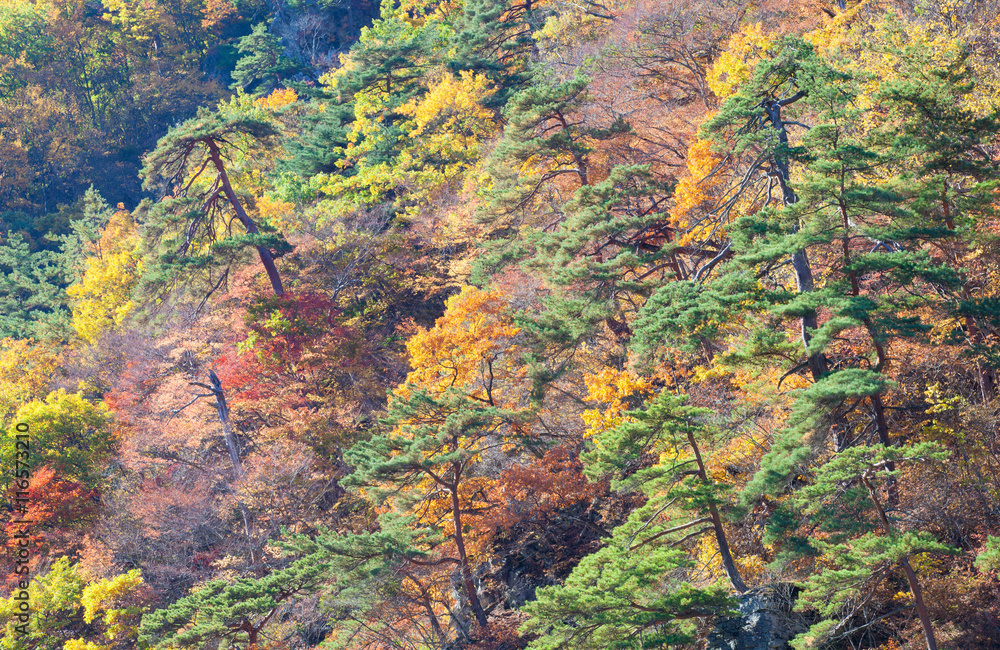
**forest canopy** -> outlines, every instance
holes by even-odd
[[[1,532],[0,648],[60,650],[190,649],[277,650],[580,650],[676,648],[991,649],[1000,637],[1000,34],[993,2],[678,0],[383,0],[0,0],[0,456],[5,472]]]

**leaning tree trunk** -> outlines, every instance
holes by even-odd
[[[722,560],[723,566],[729,579],[735,590],[740,594],[748,590],[736,566],[722,525],[721,517],[715,504],[710,502],[709,508],[712,524]],[[687,436],[695,457],[698,468],[699,477],[706,485],[710,483],[700,451],[692,432],[688,431]]]
[[[458,494],[458,489],[461,473],[461,467],[457,462],[454,469],[455,473],[455,483],[449,488],[451,499],[452,515],[455,532],[454,540],[459,558],[462,581],[470,603],[471,608],[481,630],[487,632],[489,625],[488,620],[477,593],[464,541],[463,525],[461,519],[461,506]]]
[[[803,97],[804,93],[800,92],[787,99],[765,102],[763,107],[777,135],[779,143],[779,150],[772,158],[776,178],[782,193],[783,202],[786,207],[797,203],[798,198],[789,185],[789,161],[785,150],[788,146],[788,136],[786,126],[781,116],[781,109]],[[797,289],[800,294],[814,291],[814,280],[806,249],[798,249],[791,256],[791,265],[795,275]],[[807,351],[812,338],[812,332],[818,328],[818,320],[815,310],[810,310],[800,318],[801,339]],[[825,355],[819,351],[808,355],[808,366],[815,382],[827,374],[829,369]],[[799,231],[796,225],[795,232]]]
[[[210,370],[209,375],[211,383],[210,389],[216,399],[216,406],[223,431],[225,443],[228,451],[235,476],[237,481],[246,475],[239,456],[237,442],[230,420],[228,407],[223,390],[221,386],[221,381],[215,373]],[[244,524],[244,528],[250,549],[251,564],[256,567],[258,563],[258,556],[252,534],[252,518],[248,510],[242,501],[238,500],[238,505]]]
[[[218,144],[210,138],[205,141],[210,157],[219,175],[222,190],[235,212],[237,217],[249,234],[259,234],[259,230],[255,222],[250,218],[241,202],[233,189],[226,170]],[[279,296],[284,294],[283,286],[271,252],[266,246],[255,246],[260,259],[266,271],[274,292]]]
[[[921,625],[927,650],[937,650],[937,644],[929,613],[923,599],[922,590],[917,577],[909,562],[909,556],[905,556],[899,561],[899,565],[903,570],[914,599],[914,603]],[[881,528],[886,536],[892,535],[893,530],[884,509],[879,501],[873,485],[867,475],[862,475],[861,479],[865,486],[875,507],[880,523]]]

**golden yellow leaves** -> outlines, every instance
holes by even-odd
[[[674,197],[674,206],[670,212],[671,218],[679,232],[683,233],[679,241],[683,246],[711,235],[710,228],[703,224],[700,219],[694,219],[691,212],[707,203],[714,203],[715,190],[725,185],[717,173],[722,157],[711,150],[712,144],[708,141],[698,138],[689,147],[686,161],[687,165],[687,173],[678,183]]]
[[[406,384],[427,389],[435,393],[440,393],[451,387],[467,390],[475,398],[496,400],[509,382],[519,376],[519,370],[513,360],[503,354],[519,330],[512,322],[506,302],[498,292],[481,290],[474,287],[465,287],[460,293],[448,299],[445,313],[430,330],[420,328],[406,343],[413,369],[408,376],[406,383],[397,392],[406,391]]]
[[[706,79],[710,89],[721,100],[733,95],[737,87],[751,78],[757,63],[766,57],[774,40],[773,36],[765,33],[760,23],[749,23],[731,37],[727,48],[718,58],[708,73]]]
[[[458,78],[446,73],[429,87],[427,94],[419,100],[414,99],[400,107],[399,112],[413,119],[401,126],[407,134],[407,144],[400,153],[397,166],[407,171],[412,200],[418,206],[428,201],[436,190],[451,184],[474,166],[480,158],[479,144],[498,129],[493,112],[482,105],[496,90],[486,77],[464,70]]]
[[[335,174],[317,176],[317,188],[332,199],[329,207],[335,212],[349,211],[361,204],[376,204],[391,192],[404,197],[404,215],[413,216],[427,205],[443,189],[458,190],[465,173],[474,168],[480,158],[480,143],[492,135],[498,127],[493,112],[482,105],[496,90],[486,77],[466,71],[457,76],[445,72],[430,85],[426,93],[392,109],[393,96],[378,86],[354,94],[354,119],[345,158],[337,163],[342,168],[354,168],[354,173],[348,176]],[[393,146],[391,141],[399,136],[390,133],[386,119],[391,112],[410,118],[398,123],[402,135]],[[377,152],[382,157],[390,144],[396,151],[395,159],[374,164],[368,161],[369,155]]]
[[[5,338],[0,340],[0,429],[6,429],[9,419],[19,407],[33,400],[43,398],[49,391],[48,387],[60,365],[59,350],[50,344],[41,344],[30,340]]]
[[[278,88],[265,97],[262,97],[255,100],[255,104],[266,110],[273,112],[285,107],[294,103],[299,99],[297,94],[294,90],[286,88]]]
[[[274,227],[280,232],[289,233],[300,232],[304,229],[305,221],[301,212],[296,210],[296,205],[265,193],[256,199],[256,207],[260,220]]]
[[[82,278],[66,290],[73,304],[73,326],[81,338],[92,344],[102,332],[119,326],[135,306],[130,297],[132,289],[136,286],[141,272],[141,259],[138,251],[140,242],[134,221],[127,211],[119,209],[111,218],[104,230],[96,247],[86,261],[86,269]]]
[[[135,625],[128,625],[128,617],[135,612],[124,606],[129,597],[143,584],[140,570],[134,569],[126,573],[91,583],[84,587],[80,602],[84,607],[84,621],[89,624],[96,620],[100,611],[104,612],[103,621],[107,628],[107,635],[111,637],[136,631]]]
[[[494,131],[493,112],[484,108],[482,102],[492,96],[496,90],[485,76],[462,70],[458,78],[445,73],[420,100],[414,99],[402,106],[398,112],[412,117],[414,126],[410,132],[410,136],[419,136],[429,132],[447,133],[468,138],[479,138],[489,136]]]
[[[112,650],[114,644],[103,644],[99,645],[93,642],[80,639],[71,639],[66,642],[63,647],[63,650]]]
[[[395,11],[402,21],[415,27],[424,26],[428,21],[445,23],[450,22],[450,16],[461,14],[464,4],[461,0],[402,0]]]
[[[700,569],[708,574],[710,582],[725,579],[726,574],[715,538],[711,535],[703,535],[694,550],[696,562]],[[765,560],[758,554],[740,554],[734,556],[734,561],[741,575],[748,582],[757,582],[762,578],[767,567]]]
[[[584,380],[588,390],[587,400],[601,402],[606,407],[585,410],[581,416],[587,427],[584,437],[591,437],[602,433],[619,425],[625,421],[624,412],[635,408],[639,405],[631,402],[638,398],[644,399],[653,393],[653,387],[651,381],[638,376],[630,370],[621,371],[611,367],[606,367],[597,372],[585,374]]]
[[[69,558],[64,556],[55,561],[48,572],[33,579],[27,589],[34,614],[26,635],[15,632],[16,619],[12,616],[19,604],[12,598],[0,600],[0,619],[5,622],[5,631],[0,636],[0,648],[36,647],[54,631],[61,629],[81,636],[68,640],[60,647],[64,650],[109,650],[115,647],[135,647],[140,617],[145,599],[142,577],[138,569],[106,579],[95,580],[77,564],[71,564]],[[45,647],[55,647],[48,644],[41,644]]]

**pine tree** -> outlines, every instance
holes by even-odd
[[[884,169],[903,169],[904,156],[859,127],[864,113],[857,100],[861,83],[800,41],[787,39],[776,44],[771,59],[757,64],[754,77],[740,87],[706,126],[706,133],[729,144],[733,156],[742,156],[750,166],[740,175],[764,185],[769,203],[734,220],[729,228],[733,258],[719,267],[722,277],[689,288],[702,302],[695,313],[712,314],[743,312],[759,319],[759,329],[728,355],[729,362],[771,363],[792,353],[781,326],[797,318],[805,360],[788,372],[808,369],[814,384],[801,394],[786,432],[777,439],[749,490],[774,489],[812,455],[809,441],[814,432],[832,432],[835,449],[845,449],[871,421],[882,445],[892,442],[883,397],[891,383],[886,375],[891,341],[922,336],[930,327],[917,316],[918,309],[935,303],[933,288],[955,288],[957,275],[928,254],[927,245],[951,236],[942,229],[915,229],[905,170],[885,178]],[[667,304],[665,296],[653,296],[640,318],[642,345],[679,327],[678,319],[690,319],[680,304]],[[817,282],[809,256],[822,256],[825,261],[823,279]],[[851,414],[861,404],[869,405],[870,415]],[[749,182],[740,191],[757,192]],[[794,280],[795,290],[786,288],[789,279]],[[790,261],[791,278],[783,267]],[[793,141],[791,129],[801,129]],[[829,315],[821,322],[820,309]],[[795,120],[786,114],[795,108]]]
[[[242,55],[232,73],[233,83],[230,88],[246,91],[252,90],[254,95],[259,96],[266,95],[281,85],[284,80],[294,74],[296,67],[293,61],[284,55],[284,48],[281,43],[281,39],[269,32],[266,23],[255,24],[252,33],[241,38],[238,45],[238,50]]]
[[[686,581],[687,572],[696,564],[684,544],[708,533],[715,537],[731,587],[739,593],[747,588],[734,561],[721,519],[722,487],[710,480],[698,440],[707,430],[698,420],[706,411],[684,405],[685,398],[662,391],[642,410],[627,412],[621,425],[593,436],[593,449],[583,455],[589,477],[612,476],[615,489],[642,491],[649,500],[631,514],[625,524],[616,528],[606,546],[583,559],[563,585],[538,590],[537,600],[524,608],[532,617],[522,630],[542,635],[528,647],[539,650],[579,648],[658,648],[692,641],[692,628],[684,623],[689,618],[724,615],[734,603],[722,583],[698,588]],[[660,459],[648,465],[646,458]]]
[[[276,296],[285,292],[274,259],[291,249],[289,244],[267,224],[259,224],[250,217],[227,172],[239,145],[258,147],[269,144],[279,132],[262,109],[243,107],[237,97],[231,104],[223,104],[215,112],[200,109],[196,117],[173,129],[159,141],[157,149],[146,157],[143,172],[146,189],[159,189],[166,195],[159,203],[140,206],[140,211],[145,213],[145,240],[154,257],[148,278],[151,282],[170,285],[179,281],[189,284],[199,271],[223,269],[215,283],[217,288],[228,274],[228,268],[243,250],[251,248],[256,250]],[[242,228],[233,228],[237,221]]]
[[[212,580],[194,589],[191,593],[165,608],[149,613],[143,617],[139,638],[141,642],[155,648],[172,648],[179,644],[204,646],[224,640],[230,643],[241,642],[252,648],[260,641],[261,633],[287,603],[297,597],[314,593],[334,574],[330,554],[313,552],[259,578],[247,577],[234,580],[222,579]]]
[[[815,607],[825,619],[798,637],[793,645],[798,650],[825,647],[851,619],[842,615],[845,607],[858,608],[857,600],[873,594],[877,584],[898,568],[903,572],[913,598],[928,650],[936,650],[937,643],[918,577],[910,561],[913,556],[926,553],[953,553],[957,550],[940,542],[928,532],[902,529],[896,522],[902,518],[897,514],[891,517],[877,486],[876,477],[885,473],[887,468],[918,463],[941,463],[951,455],[937,443],[925,442],[903,447],[886,447],[879,445],[852,448],[840,453],[817,470],[813,482],[796,494],[796,500],[804,509],[817,533],[808,541],[819,553],[820,569],[805,580],[797,607]]]
[[[936,287],[948,292],[950,300],[944,312],[961,323],[951,338],[963,342],[978,367],[981,398],[986,401],[995,397],[999,354],[991,342],[1000,327],[1000,300],[989,288],[974,248],[993,246],[994,237],[984,227],[996,214],[993,195],[1000,182],[1000,167],[986,151],[1000,126],[1000,112],[995,108],[973,109],[979,89],[967,47],[957,47],[945,53],[932,53],[916,43],[909,43],[898,53],[904,73],[880,86],[874,96],[885,112],[884,124],[875,134],[896,158],[914,161],[894,186],[906,199],[909,219],[894,226],[924,240],[936,239],[940,261],[958,275],[959,282]]]
[[[68,310],[65,292],[66,276],[57,254],[46,250],[31,252],[28,244],[20,234],[12,234],[0,243],[0,337],[65,339],[68,320]]]
[[[529,82],[528,60],[534,41],[531,35],[541,24],[537,12],[532,11],[531,3],[520,3],[494,2],[490,0],[467,0],[463,5],[463,13],[456,22],[455,34],[452,38],[453,50],[447,62],[448,68],[455,72],[466,70],[485,75],[498,88],[498,92],[487,100],[486,107],[502,109],[512,95],[524,89]]]
[[[404,397],[392,400],[386,424],[393,430],[357,444],[345,453],[345,458],[356,470],[345,483],[376,487],[378,498],[387,499],[392,492],[399,496],[392,499],[400,515],[411,516],[427,509],[433,499],[444,498],[442,527],[450,533],[452,550],[441,562],[456,565],[465,596],[481,630],[486,634],[489,624],[474,582],[465,520],[477,504],[468,497],[474,496],[479,475],[478,468],[481,457],[501,441],[512,436],[503,430],[519,420],[516,412],[492,406],[461,391],[449,388],[439,395],[416,389]],[[426,528],[429,522],[418,522]]]

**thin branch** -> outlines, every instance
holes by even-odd
[[[667,529],[655,534],[638,544],[631,546],[628,550],[631,552],[668,534],[689,528],[704,523],[712,521],[711,517],[704,517],[684,524]],[[697,534],[706,530],[710,530],[710,528],[706,528],[694,533]],[[686,537],[676,543],[688,538]]]
[[[205,397],[214,397],[213,392],[208,394],[198,394],[187,403],[183,406],[178,409],[174,410],[171,415],[168,419],[165,424],[170,422],[173,418],[186,408],[191,405],[195,402],[200,398]],[[196,384],[203,387],[208,388],[202,384]]]

